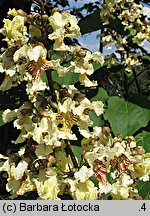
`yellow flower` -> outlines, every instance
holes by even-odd
[[[92,181],[88,180],[83,183],[81,182],[77,182],[71,179],[69,179],[67,180],[70,186],[70,190],[71,196],[74,198],[72,199],[79,200],[96,200],[98,196],[98,188],[94,186],[94,183]]]
[[[49,33],[49,39],[52,39],[50,40],[56,39],[60,37],[69,37],[71,38],[76,37],[81,35],[80,32],[80,31],[76,17],[67,12],[63,11],[65,12],[61,12],[63,13],[56,12],[49,18],[50,24],[52,27],[53,29],[53,31],[50,35]]]
[[[25,18],[22,16],[18,15],[14,17],[13,20],[8,19],[4,19],[4,26],[0,31],[6,38],[5,40],[7,41],[9,46],[13,46],[17,41],[21,41],[22,44],[26,44],[28,41],[27,33],[27,29],[25,25],[24,26],[25,22]]]
[[[59,190],[57,178],[56,176],[52,176],[50,177],[46,180],[44,181],[40,181],[36,179],[34,180],[37,190],[38,194],[41,199],[48,200],[56,200],[60,199],[58,197]]]

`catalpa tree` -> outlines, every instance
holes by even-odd
[[[150,166],[150,157],[148,143],[149,131],[144,130],[137,133],[140,128],[148,126],[149,116],[149,110],[136,105],[118,96],[109,96],[105,89],[101,88],[99,81],[101,75],[100,71],[105,69],[109,71],[111,67],[119,66],[127,77],[142,65],[143,52],[133,52],[132,46],[142,47],[144,40],[149,40],[150,30],[148,23],[143,17],[142,6],[131,1],[104,1],[98,18],[103,22],[103,30],[99,36],[103,45],[109,48],[112,43],[116,44],[117,51],[121,57],[119,61],[115,55],[105,56],[99,51],[93,53],[79,45],[75,39],[82,36],[85,28],[84,23],[96,14],[80,19],[79,26],[77,18],[69,12],[62,11],[58,8],[53,8],[50,15],[46,13],[47,2],[40,0],[35,0],[34,3],[38,9],[38,13],[32,13],[28,14],[22,10],[10,9],[3,21],[4,25],[0,32],[8,46],[1,49],[0,68],[3,78],[0,87],[1,92],[2,104],[5,109],[1,109],[1,127],[10,126],[8,130],[13,130],[13,136],[9,136],[11,144],[6,151],[0,153],[0,170],[2,178],[5,179],[6,185],[7,197],[13,199],[19,196],[27,196],[31,191],[38,199],[49,200],[69,199],[82,200],[111,199],[143,199],[149,197],[140,191],[141,185],[149,184]],[[113,18],[121,27],[120,33],[116,28],[109,29]]]

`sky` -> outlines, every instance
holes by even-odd
[[[100,42],[98,38],[97,40],[97,34],[101,33],[99,31],[95,31],[97,32],[90,33],[86,35],[85,35],[78,39],[80,44],[84,47],[92,51],[93,52],[95,52],[99,50],[99,44]],[[81,7],[86,3],[94,2],[97,0],[79,0],[76,2],[73,0],[68,1],[70,2],[70,6],[72,7],[76,6],[77,7]],[[142,4],[144,5],[143,9],[145,13],[146,13],[149,18],[150,18],[150,7],[146,6],[148,5]],[[150,51],[150,43],[146,41],[144,41],[144,47],[149,53]],[[104,47],[104,52],[105,54],[109,54],[113,52],[111,51],[114,51],[114,47],[112,50],[108,50],[105,48]]]

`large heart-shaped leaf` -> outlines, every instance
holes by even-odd
[[[61,85],[72,85],[79,81],[79,74],[71,72],[69,72],[65,75],[63,77],[59,77],[57,71],[53,71],[52,73],[52,77],[53,81],[54,81],[60,84]]]
[[[89,15],[88,15],[80,20],[78,24],[79,24],[82,36],[83,34],[84,36],[84,34],[99,30],[99,29],[103,27],[102,21],[100,19],[100,10],[96,10],[95,12]]]
[[[138,181],[138,187],[139,195],[142,196],[143,199],[150,199],[150,181],[146,182],[140,181]]]
[[[92,101],[98,101],[96,100],[104,102],[107,101],[108,97],[108,95],[106,91],[106,90],[100,87],[98,90],[97,94],[95,94],[97,95],[90,99]]]
[[[146,131],[142,131],[142,132],[138,134],[135,138],[137,143],[139,146],[143,146],[143,148],[144,148],[146,152],[150,152],[150,132]]]
[[[133,103],[143,108],[150,109],[150,100],[145,96],[141,94],[137,93],[135,94],[134,94],[129,98],[129,102]]]
[[[82,18],[79,22],[79,24],[81,32],[82,35],[95,31],[100,30],[98,29],[103,29],[104,27],[108,27],[108,28],[116,30],[118,33],[123,34],[124,34],[123,25],[122,25],[120,20],[118,18],[112,19],[109,20],[109,24],[106,26],[103,25],[103,21],[101,19],[100,15],[100,11],[99,9],[95,11],[95,12],[88,15]]]
[[[113,131],[115,135],[120,134],[124,137],[129,135],[133,135],[136,131],[143,127],[147,126],[148,122],[150,118],[150,111],[147,109],[142,108],[136,105],[129,102],[127,102],[122,98],[120,98],[116,96],[113,96],[109,98],[108,103],[108,107],[106,110],[105,115],[106,113],[105,118],[107,118],[111,125]]]
[[[101,116],[97,116],[95,112],[90,112],[89,114],[90,118],[93,122],[93,126],[103,127],[104,125],[104,121]]]

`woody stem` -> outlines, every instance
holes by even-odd
[[[46,74],[49,86],[50,90],[50,92],[52,99],[53,102],[57,102],[57,98],[55,92],[53,84],[53,82],[51,74],[51,72],[53,71],[50,70],[46,71]]]
[[[68,140],[66,140],[66,145],[67,151],[70,156],[74,166],[74,168],[79,168],[78,164],[73,151],[72,152],[71,146]]]
[[[51,72],[52,72],[51,70],[47,70],[46,73],[47,78],[49,86],[50,92],[52,99],[53,102],[57,102],[57,98],[55,93],[55,89],[54,89],[52,77]],[[42,18],[42,29],[41,27],[42,39],[43,43],[46,47],[46,41],[47,37],[45,33],[46,25],[45,27],[45,23]],[[39,2],[41,10],[41,16],[44,15],[45,10],[45,6],[42,0],[37,1]]]

